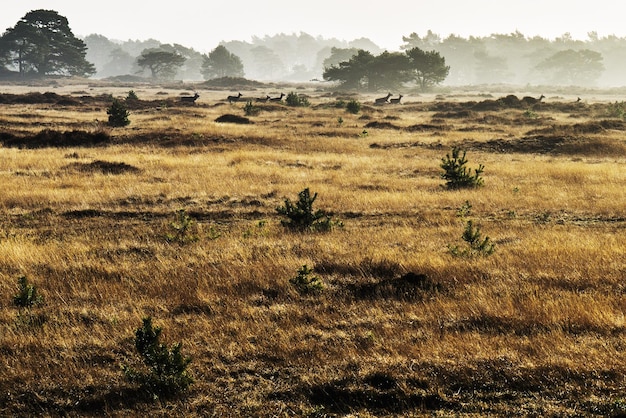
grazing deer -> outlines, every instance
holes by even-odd
[[[281,93],[280,97],[276,97],[268,99],[272,102],[281,102],[283,98],[286,95],[283,93]]]
[[[230,94],[227,98],[227,101],[230,103],[234,102],[239,101],[239,100],[242,96],[243,95],[239,92],[237,96],[230,96]]]
[[[391,93],[387,93],[389,94],[385,97],[383,97],[375,99],[375,104],[379,105],[382,104],[387,103],[389,102],[389,98],[393,95]]]
[[[181,102],[188,102],[193,103],[199,98],[199,94],[196,92],[194,96],[181,96],[180,99]]]
[[[270,96],[268,95],[264,98],[257,98],[256,101],[259,102],[268,102],[266,101],[270,100]]]
[[[390,103],[393,104],[401,104],[401,100],[403,96],[403,95],[400,94],[398,98],[396,98],[390,99]]]
[[[538,98],[530,97],[531,96],[526,96],[521,99],[522,102],[528,105],[534,105],[542,101],[545,97],[543,94]]]

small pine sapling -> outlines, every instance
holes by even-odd
[[[358,114],[360,112],[361,108],[361,103],[353,99],[348,102],[346,106],[346,110],[350,113],[354,114]]]
[[[332,222],[329,216],[322,210],[313,210],[313,204],[319,194],[315,193],[311,196],[309,187],[299,192],[299,199],[295,204],[289,199],[285,199],[285,205],[276,209],[279,214],[286,216],[289,220],[282,220],[281,223],[284,226],[296,231],[303,231],[310,230],[325,231],[330,230],[332,226]]]
[[[135,90],[130,90],[127,95],[126,100],[127,101],[138,101],[139,99],[137,95],[134,91]]]
[[[259,114],[261,109],[253,104],[252,101],[247,101],[244,107],[243,108],[245,116],[255,116]]]
[[[323,289],[323,284],[319,277],[313,275],[313,269],[309,269],[307,265],[303,265],[298,271],[296,276],[290,279],[290,283],[295,286],[299,293],[303,294],[307,294],[318,293]]]
[[[13,296],[13,304],[20,308],[30,308],[43,302],[43,297],[39,293],[35,285],[29,283],[27,278],[24,276],[18,277],[18,284],[19,290],[17,294]]]
[[[135,347],[138,352],[147,371],[139,371],[127,365],[122,366],[126,378],[132,383],[137,384],[154,396],[170,396],[175,395],[185,390],[193,383],[193,378],[187,369],[192,359],[181,354],[182,343],[174,343],[170,348],[160,342],[162,328],[153,326],[151,317],[145,317],[142,326],[135,331]]]
[[[175,232],[166,234],[166,240],[170,242],[177,242],[182,244],[198,241],[198,236],[192,232],[192,228],[195,224],[194,220],[188,215],[184,209],[181,209],[176,212],[174,221],[169,224],[170,228]]]
[[[467,248],[461,248],[458,246],[449,246],[450,253],[455,256],[462,257],[489,256],[495,252],[495,245],[488,236],[483,238],[479,226],[474,226],[472,220],[467,220],[466,227],[462,235],[462,239],[467,243]]]
[[[116,127],[121,127],[126,126],[130,124],[130,120],[128,118],[129,114],[130,114],[125,103],[122,101],[117,99],[113,99],[111,106],[107,110],[107,114],[109,115],[108,122],[109,126]]]
[[[448,154],[442,160],[441,167],[445,172],[440,176],[446,180],[446,188],[451,189],[471,188],[483,186],[484,182],[481,176],[484,170],[484,166],[481,164],[474,170],[474,174],[471,173],[472,170],[466,167],[467,162],[466,155],[466,151],[461,150],[459,147],[453,147],[452,151],[452,155]]]
[[[298,94],[294,92],[290,92],[287,96],[285,100],[287,105],[293,107],[306,107],[310,106],[310,103],[307,97],[299,95]]]

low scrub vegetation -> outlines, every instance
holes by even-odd
[[[66,95],[61,85],[51,94],[15,93],[0,109],[0,366],[0,416],[381,416],[620,416],[626,414],[626,364],[624,312],[626,142],[614,95],[606,100],[546,97],[528,112],[518,97],[447,92],[439,97],[406,95],[401,106],[373,106],[375,95],[338,94],[306,87],[296,91],[310,106],[253,102],[263,110],[242,124],[244,102],[228,105],[225,91],[242,91],[242,97],[263,97],[291,87],[245,84],[243,79],[214,81],[227,87],[215,92],[202,85],[202,98],[193,107],[179,104],[181,86],[134,86],[132,126],[114,129],[101,122],[113,94],[126,96],[130,84],[94,86],[93,97],[84,92]],[[362,104],[358,113],[346,111],[351,100]]]

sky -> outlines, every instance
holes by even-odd
[[[31,0],[9,1],[4,0],[0,11],[0,33],[11,27],[29,11],[39,9],[54,10],[68,19],[71,30],[78,37],[97,34],[119,41],[155,39],[163,43],[177,43],[204,53],[210,52],[222,41],[252,41],[253,37],[264,37],[282,33],[291,35],[303,32],[315,37],[332,38],[347,41],[366,37],[385,50],[398,51],[403,43],[402,37],[414,33],[423,36],[430,30],[444,38],[451,34],[463,37],[519,32],[528,37],[539,36],[549,39],[554,39],[568,33],[575,39],[586,40],[589,32],[596,32],[601,37],[611,35],[626,37],[622,0],[375,0],[203,0],[180,0],[159,2],[154,0],[106,0],[100,3],[71,0]]]

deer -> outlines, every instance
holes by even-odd
[[[194,96],[181,96],[180,99],[181,102],[186,102],[195,103],[195,101],[199,98],[199,94],[196,92]]]
[[[266,101],[270,100],[270,96],[268,95],[264,98],[258,98],[257,97],[256,102],[268,102]]]
[[[281,93],[280,97],[276,97],[268,99],[272,102],[281,102],[283,97],[286,95],[283,93]]]
[[[375,99],[375,104],[379,105],[382,104],[387,103],[389,102],[389,98],[393,95],[391,93],[387,93],[389,94],[385,97],[383,97]]]
[[[394,98],[390,99],[390,103],[393,104],[401,104],[401,100],[403,96],[403,95],[400,94],[398,98]]]
[[[531,96],[526,96],[521,99],[522,102],[528,105],[534,105],[542,101],[545,97],[543,94],[538,98],[530,97]]]
[[[239,92],[237,96],[234,96],[230,95],[227,97],[227,101],[230,103],[234,102],[239,101],[239,100],[242,96],[241,92]]]

